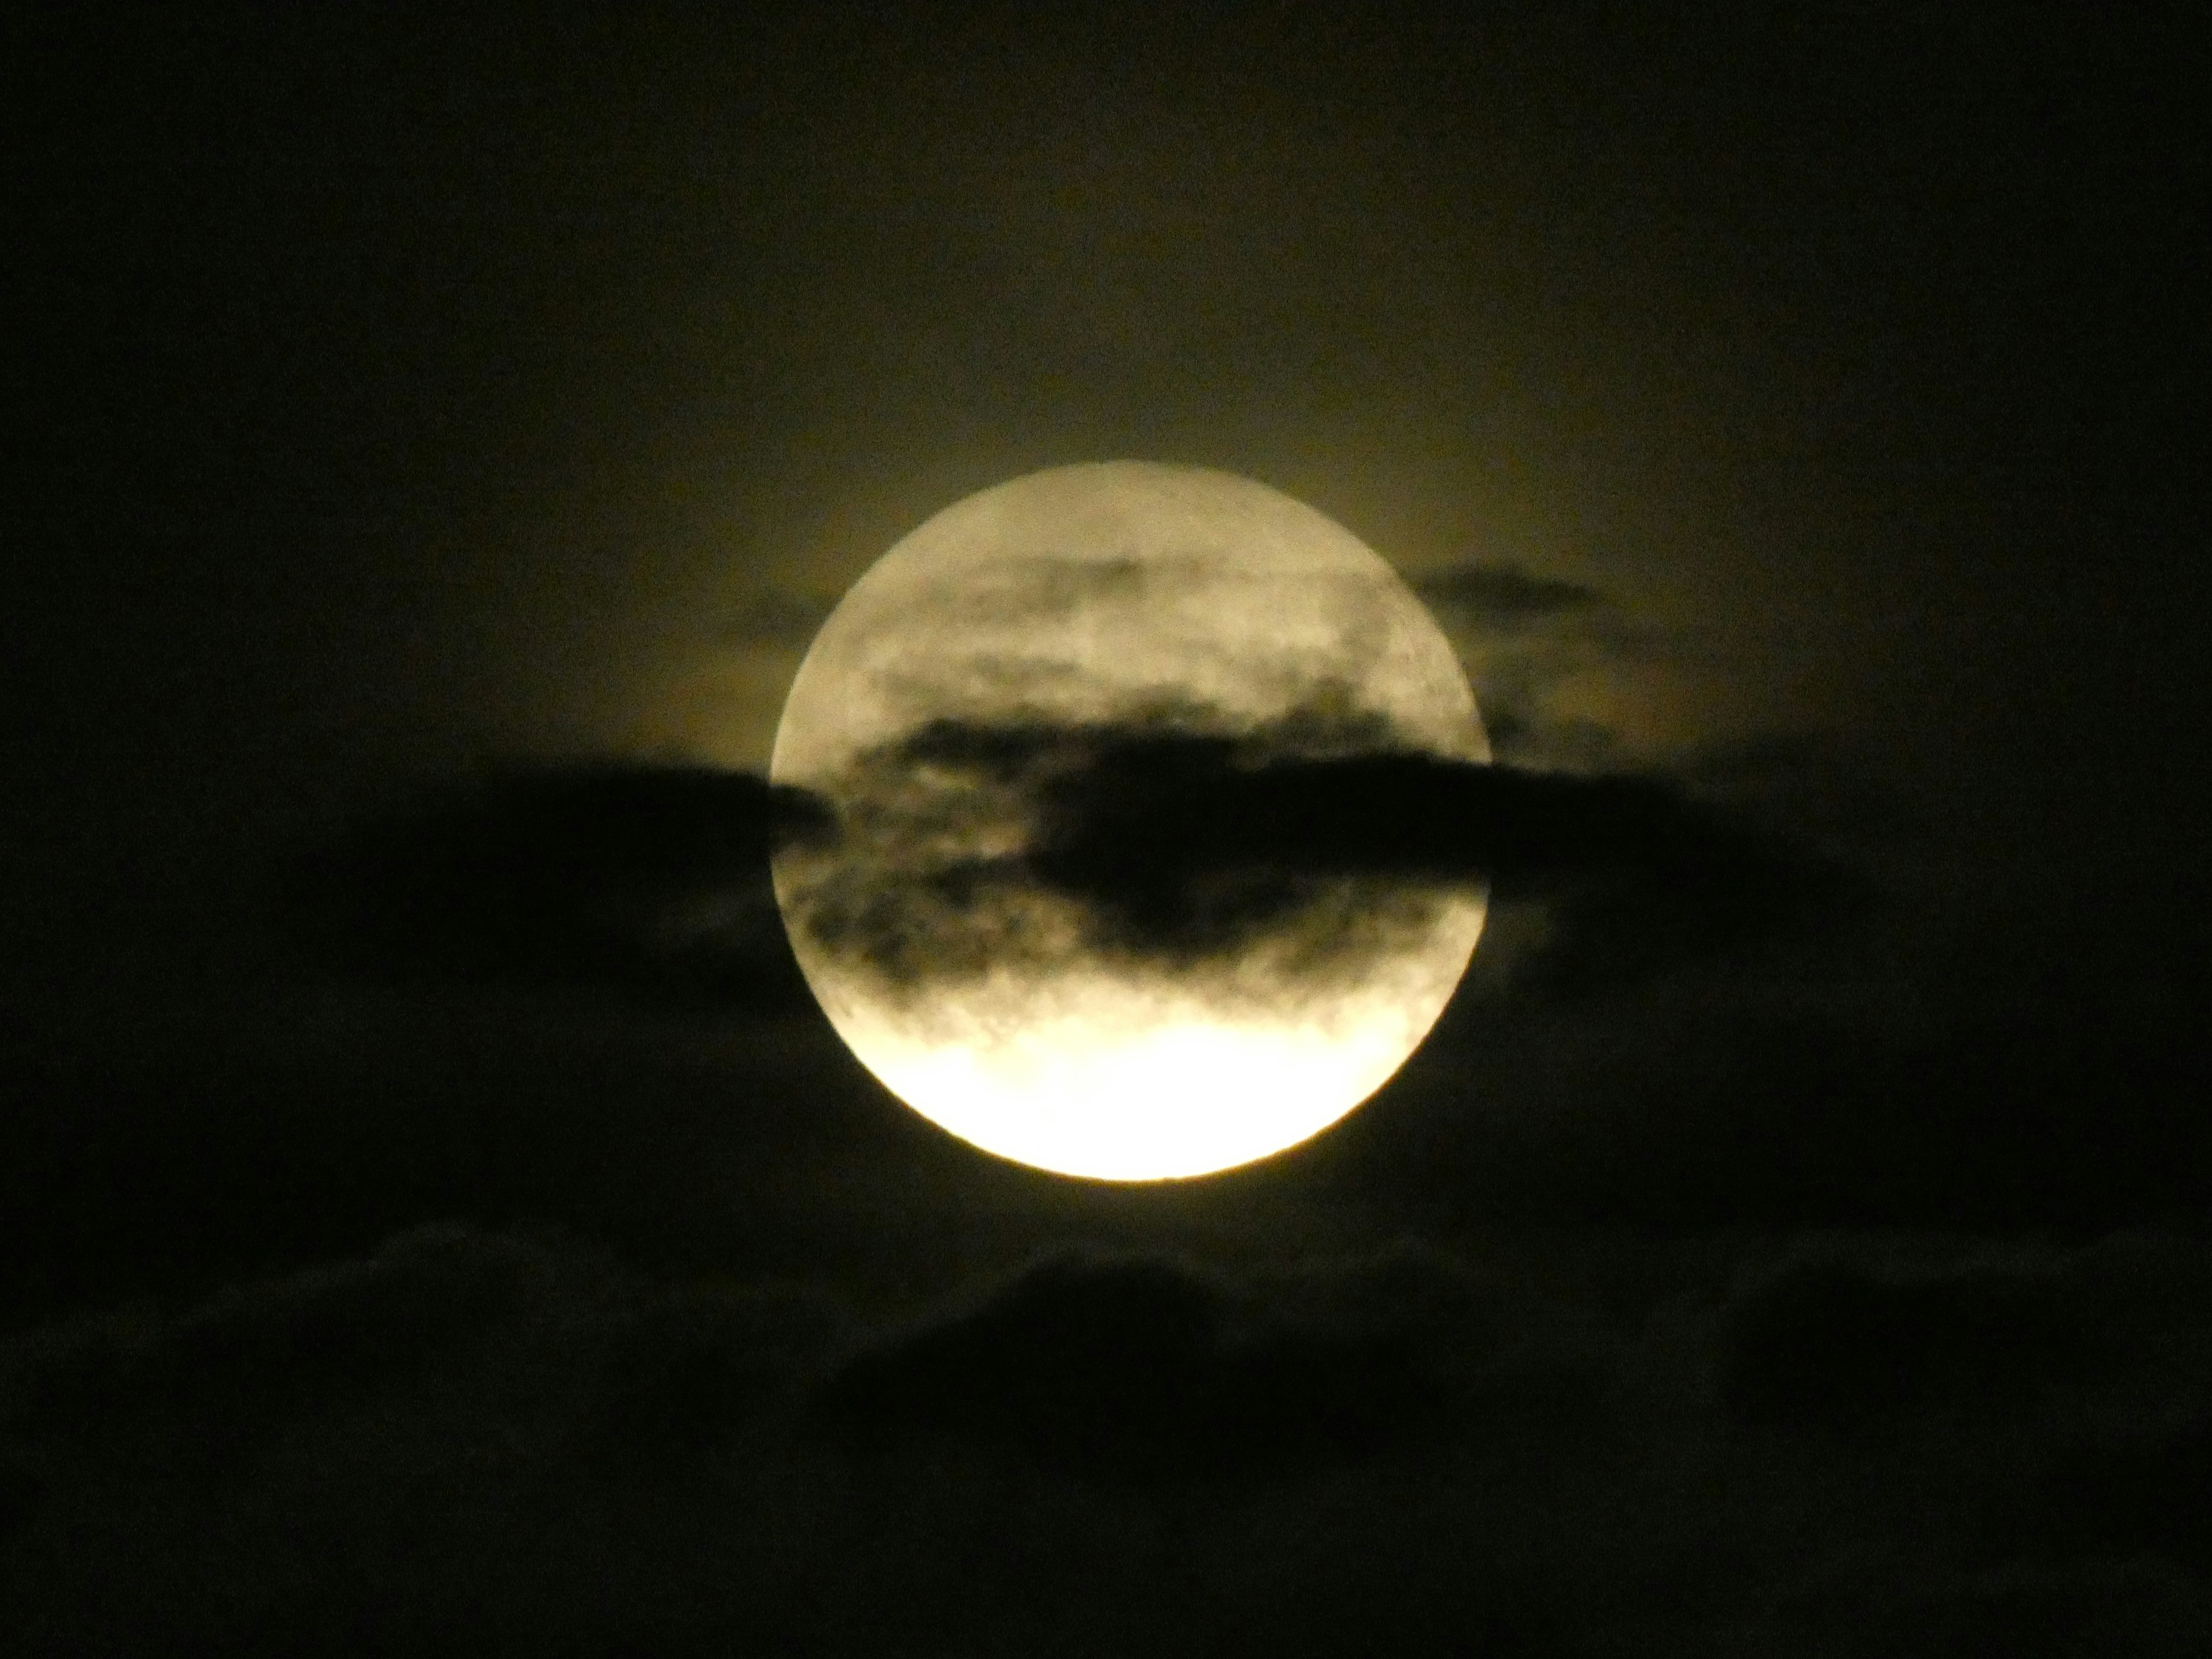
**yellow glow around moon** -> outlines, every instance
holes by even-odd
[[[1009,852],[1020,826],[905,780],[887,797],[870,761],[931,722],[1098,729],[1180,709],[1179,720],[1229,737],[1261,732],[1328,696],[1387,724],[1397,741],[1462,759],[1488,756],[1464,675],[1441,631],[1385,562],[1331,520],[1255,482],[1197,469],[1112,462],[1054,469],[980,492],[928,520],[878,562],[827,621],[794,683],[778,733],[772,776],[830,796],[847,820],[837,845],[789,848],[776,858],[776,890],[800,964],[831,1022],[862,1062],[911,1107],[950,1132],[995,1155],[1068,1175],[1124,1182],[1196,1176],[1255,1161],[1305,1139],[1352,1110],[1394,1073],[1429,1030],[1455,988],[1483,924],[1479,893],[1432,894],[1345,971],[1316,973],[1289,946],[1261,939],[1230,963],[1149,961],[1085,949],[1079,920],[1048,894],[1024,900],[1021,944],[977,965],[971,948],[935,971],[924,940],[918,969],[888,978],[815,919],[857,879]]]

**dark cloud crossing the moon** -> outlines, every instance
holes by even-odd
[[[857,951],[893,977],[956,976],[989,958],[976,940],[1019,951],[1023,893],[1046,891],[1082,908],[1092,949],[1188,963],[1224,959],[1273,932],[1308,939],[1311,972],[1353,975],[1422,892],[1464,888],[1544,904],[1595,926],[1641,913],[1655,964],[1840,923],[1866,896],[1848,866],[1735,808],[1717,805],[1662,776],[1549,773],[1373,744],[1389,726],[1322,705],[1237,738],[1210,733],[1205,718],[1170,714],[1088,726],[931,724],[862,769],[890,781],[923,769],[971,775],[989,811],[1020,821],[1024,844],[999,856],[849,869],[820,923],[824,944]]]
[[[1863,896],[1850,868],[1662,776],[1547,773],[1362,744],[1387,733],[1387,722],[1350,720],[1324,705],[1237,739],[1194,733],[1168,717],[1076,726],[932,724],[872,764],[889,778],[921,766],[971,772],[999,787],[987,810],[1018,818],[1025,839],[1003,857],[854,867],[833,902],[874,918],[867,929],[823,921],[823,943],[861,951],[878,972],[904,977],[957,976],[976,960],[961,938],[980,930],[1018,952],[1019,890],[1046,890],[1084,908],[1096,949],[1195,963],[1274,929],[1312,935],[1314,972],[1351,972],[1391,918],[1391,895],[1362,881],[1474,886],[1602,927],[1605,912],[1640,907],[1680,925],[1655,945],[1657,962],[1840,921]],[[830,799],[741,773],[600,764],[511,770],[438,790],[373,817],[292,860],[280,896],[287,932],[359,971],[461,979],[618,983],[648,996],[742,1004],[801,995],[765,885],[769,854],[787,842],[833,842],[842,831]]]

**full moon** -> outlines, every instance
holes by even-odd
[[[1366,1101],[1420,1043],[1455,989],[1483,926],[1483,894],[1369,879],[1319,891],[1212,947],[1156,948],[1102,931],[1083,896],[1032,878],[1024,857],[1038,832],[1037,779],[1063,777],[1115,739],[1163,733],[1210,741],[1249,763],[1384,746],[1474,761],[1489,757],[1472,694],[1451,647],[1419,599],[1380,556],[1325,515],[1261,483],[1214,471],[1125,461],[1050,468],[986,489],[945,508],[898,542],[849,590],[816,637],[792,687],[776,737],[771,778],[826,799],[840,819],[836,836],[785,847],[774,863],[777,898],[800,966],[831,1023],[865,1066],[925,1118],[989,1153],[1064,1175],[1123,1182],[1192,1176],[1249,1164],[1305,1140]]]

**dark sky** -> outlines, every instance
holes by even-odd
[[[8,356],[0,637],[0,1614],[56,1652],[2183,1654],[2212,1644],[2212,1274],[2203,645],[2212,182],[2202,51],[2178,15],[2029,5],[1321,7],[19,7],[0,38]],[[1180,846],[1146,902],[1207,862],[1474,868],[1502,901],[1462,995],[1401,1077],[1336,1132],[1246,1173],[1147,1189],[1084,1186],[990,1161],[914,1119],[847,1057],[794,977],[762,881],[766,849],[806,817],[759,780],[787,680],[827,608],[904,531],[963,494],[1036,467],[1126,456],[1253,476],[1339,519],[1424,592],[1463,655],[1502,763],[1493,779],[1295,767],[1235,785],[1198,836],[1171,744],[1127,732],[1076,792],[1045,876],[1108,904],[1131,835]]]

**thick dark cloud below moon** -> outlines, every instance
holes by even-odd
[[[2148,1231],[2063,1248],[1930,1236],[1758,1243],[1669,1255],[1626,1242],[1565,1276],[1516,1255],[1408,1247],[1229,1268],[1170,1253],[1058,1249],[947,1293],[869,1307],[829,1286],[645,1275],[562,1241],[453,1225],[411,1231],[357,1256],[247,1279],[199,1301],[74,1319],[0,1341],[0,1601],[31,1651],[139,1653],[993,1653],[1338,1656],[1347,1652],[1626,1655],[2104,1655],[2184,1659],[2212,1633],[2199,1484],[2212,1406],[2202,1378],[2212,1263],[2201,1237]]]

